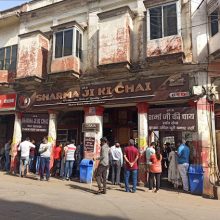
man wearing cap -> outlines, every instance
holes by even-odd
[[[106,194],[106,179],[107,171],[109,164],[109,147],[107,143],[107,139],[104,137],[100,139],[101,144],[101,148],[100,157],[96,158],[96,160],[100,160],[97,170],[96,178],[99,190],[98,189],[98,193],[101,193]],[[102,184],[103,181],[103,187],[101,186]]]

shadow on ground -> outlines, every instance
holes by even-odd
[[[72,184],[68,184],[68,185],[70,188],[82,191],[88,192],[94,194],[98,193],[97,192],[97,190],[95,190],[85,187],[77,185],[70,183]]]
[[[82,212],[69,211],[60,209],[55,209],[47,207],[42,205],[26,202],[19,201],[13,202],[12,201],[0,200],[0,205],[1,215],[0,219],[9,220],[7,219],[26,220],[30,220],[39,219],[44,220],[57,219],[69,220],[67,219],[76,220],[113,220],[111,219],[118,220],[123,220],[126,218],[122,218],[114,216],[100,216],[91,214],[87,214]]]

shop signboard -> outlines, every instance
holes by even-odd
[[[87,105],[108,104],[133,103],[144,101],[151,101],[153,102],[158,101],[173,100],[180,99],[189,98],[189,79],[188,75],[184,74],[177,74],[175,75],[168,76],[149,78],[141,78],[133,80],[127,80],[127,79],[110,82],[102,83],[104,82],[98,82],[91,84],[86,85],[86,84],[77,85],[69,88],[65,88],[58,86],[54,86],[52,89],[48,90],[48,88],[40,88],[32,94],[20,94],[18,98],[18,108],[25,110],[33,108],[35,109],[44,107],[83,106]]]
[[[84,145],[85,151],[90,153],[94,153],[95,139],[95,137],[84,137]]]
[[[16,106],[16,94],[3,94],[5,95],[0,95],[0,111],[13,110],[15,110]]]
[[[188,107],[175,107],[173,108],[162,108],[150,109],[149,112],[148,116],[149,130],[170,131],[196,131],[196,110],[192,108]]]
[[[22,115],[22,131],[25,132],[47,132],[48,130],[49,122],[49,118],[48,114],[31,114],[27,113]]]
[[[99,132],[100,128],[100,124],[98,123],[83,123],[82,126],[82,131],[85,132]]]

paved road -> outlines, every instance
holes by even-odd
[[[157,194],[150,192],[144,191],[144,188],[140,188],[136,194],[126,193],[119,187],[110,186],[106,195],[95,195],[93,190],[97,190],[95,182],[90,190],[88,185],[70,181],[64,181],[53,179],[49,182],[42,182],[33,178],[21,178],[14,176],[10,176],[0,172],[0,219],[20,219],[24,220],[47,219],[59,219],[63,220],[70,219],[74,219],[88,220],[86,219],[106,220],[115,219],[113,220],[132,219],[137,220],[141,219],[156,220],[190,220],[194,219],[199,220],[201,219],[220,220],[220,201],[206,199],[188,194],[162,190]]]

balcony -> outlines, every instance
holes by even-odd
[[[46,35],[43,33],[39,31],[35,31],[33,32],[28,33],[18,36],[20,37],[20,41],[18,51],[18,56],[17,75],[17,79],[15,80],[22,80],[25,78],[44,78],[44,77],[47,73],[47,61],[48,55],[49,41]]]
[[[173,35],[175,36],[171,36],[153,40],[149,40],[147,43],[147,49],[146,54],[147,58],[159,57],[160,56],[166,55],[179,54],[183,53],[183,46],[182,37],[177,35]]]
[[[16,74],[17,73],[7,70],[0,70],[0,84],[6,84],[14,82],[14,81]]]
[[[49,77],[56,78],[70,78],[74,77],[78,78],[80,73],[80,60],[78,57],[68,56],[69,57],[65,57],[54,59],[52,60],[51,65],[51,72],[49,75]]]
[[[102,70],[106,70],[114,68],[122,68],[129,69],[130,65],[131,53],[131,32],[133,28],[132,20],[134,16],[132,12],[129,7],[122,7],[117,9],[101,13],[98,14],[100,20],[99,41],[99,59],[98,64],[99,62],[98,68]],[[111,32],[108,31],[111,30]]]

